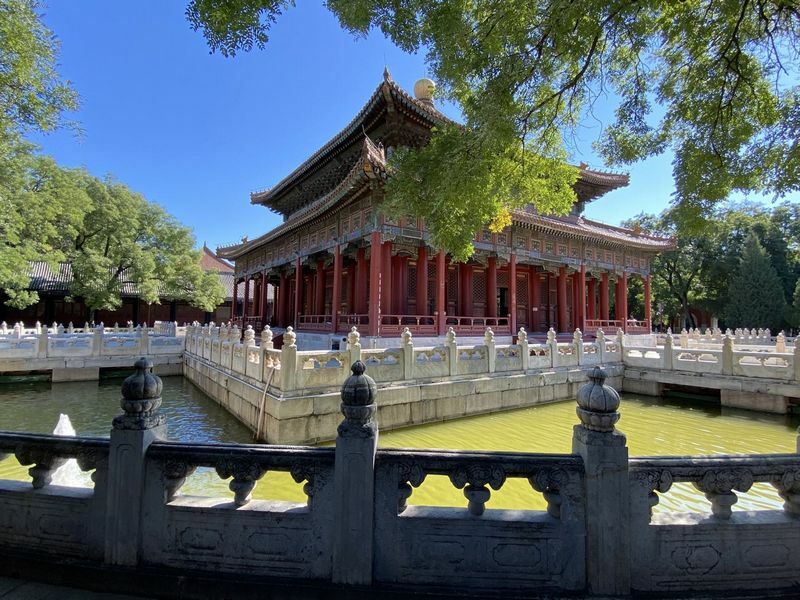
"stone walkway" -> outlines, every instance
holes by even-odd
[[[6,577],[0,577],[0,600],[148,600],[139,596],[121,595],[101,592],[93,592],[79,589],[39,583]]]

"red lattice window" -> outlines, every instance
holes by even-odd
[[[497,275],[497,286],[502,287],[509,288],[509,273],[506,271],[500,271]]]

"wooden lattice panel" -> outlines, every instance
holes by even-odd
[[[486,273],[483,271],[474,270],[473,273],[473,303],[476,305],[483,305],[486,303],[487,295],[487,284]]]
[[[528,296],[528,279],[526,274],[518,274],[516,283],[517,305],[523,305],[528,306],[529,297]]]
[[[409,301],[415,301],[416,297],[417,289],[417,269],[416,265],[409,265],[408,269],[407,288],[407,297]]]
[[[507,288],[509,287],[509,275],[507,271],[501,271],[497,273],[497,286]]]

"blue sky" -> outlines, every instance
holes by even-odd
[[[318,2],[300,2],[277,22],[266,50],[240,54],[232,59],[210,54],[201,33],[192,31],[184,17],[185,1],[142,0],[138,2],[52,1],[44,6],[44,21],[61,42],[59,69],[81,95],[81,108],[72,116],[79,124],[82,132],[61,131],[34,139],[64,166],[84,167],[97,176],[111,175],[162,206],[194,230],[199,245],[205,242],[211,247],[262,234],[281,221],[265,208],[249,204],[249,192],[274,185],[350,121],[379,83],[386,64],[397,82],[410,91],[415,81],[428,74],[423,55],[406,55],[377,33],[359,40],[342,31],[334,17]],[[673,189],[669,156],[632,166],[630,187],[613,192],[588,206],[587,216],[615,224],[642,211],[657,212],[666,207]],[[592,122],[581,133],[580,147],[572,161],[603,167],[589,147],[600,129]],[[446,113],[458,117],[454,107],[443,107]],[[596,113],[610,115],[610,110],[600,106]]]

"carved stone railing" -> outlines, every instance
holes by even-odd
[[[577,395],[577,423],[572,432],[573,455],[377,448],[379,389],[358,359],[341,388],[341,418],[335,448],[233,444],[199,444],[166,441],[166,421],[160,412],[162,384],[145,358],[122,385],[121,414],[113,419],[110,440],[0,432],[0,460],[12,456],[29,468],[30,481],[0,480],[0,553],[21,560],[47,561],[95,570],[101,565],[110,578],[119,568],[133,584],[156,568],[160,577],[184,579],[188,569],[207,578],[223,573],[227,581],[256,572],[260,581],[299,585],[314,582],[339,591],[402,586],[404,593],[593,595],[605,597],[630,597],[636,592],[678,593],[782,590],[796,598],[800,565],[800,454],[693,457],[649,457],[629,459],[626,436],[615,427],[620,418],[618,393],[606,384],[606,371],[595,366]],[[675,483],[690,484],[709,501],[710,510],[700,513],[652,510]],[[428,506],[413,500],[435,477],[464,492],[457,506]],[[230,496],[182,495],[186,480],[200,470],[229,482]],[[524,493],[512,509],[493,508],[493,495],[515,480],[523,482],[533,499],[542,494],[546,510],[533,510]],[[757,511],[736,510],[737,496],[767,483],[784,505]],[[94,487],[78,488],[53,483],[53,472],[72,457],[84,471],[94,470]],[[303,490],[305,501],[286,501],[270,496],[271,472],[287,473]],[[350,357],[361,351],[357,334],[351,331],[348,341]],[[261,357],[271,357],[269,335],[264,336]],[[523,359],[521,348],[518,355],[495,356],[496,361]],[[244,354],[255,347],[247,334]]]
[[[800,461],[797,454],[777,454],[773,455],[740,455],[707,457],[699,456],[663,457],[644,457],[630,459],[630,472],[635,505],[640,513],[633,518],[643,516],[643,506],[648,505],[648,523],[652,508],[658,504],[660,495],[668,492],[673,483],[688,482],[709,501],[711,514],[716,518],[726,520],[731,518],[733,505],[738,501],[737,493],[747,493],[755,482],[767,483],[773,486],[785,501],[784,508],[788,515],[800,515]]]
[[[721,344],[704,348],[694,348],[687,345],[676,347],[673,335],[666,335],[663,346],[647,345],[629,345],[623,341],[623,363],[629,367],[646,368],[704,374],[723,375],[791,381],[800,381],[800,346],[787,347],[784,339],[780,339],[776,349],[768,346],[746,349],[734,346],[734,337],[723,335]]]
[[[697,457],[644,457],[630,459],[631,553],[632,588],[643,591],[698,590],[789,588],[796,585],[797,554],[800,535],[800,456],[795,454]],[[653,512],[663,495],[668,495],[673,485],[688,482],[698,495],[706,497],[710,509],[707,513],[663,511]],[[784,501],[783,510],[737,511],[733,509],[741,494],[746,494],[754,484],[769,484]]]
[[[320,485],[322,479],[328,479],[333,466],[334,453],[332,448],[313,448],[298,446],[223,444],[191,444],[165,441],[151,443],[147,458],[158,466],[166,500],[170,502],[178,496],[185,481],[198,467],[206,467],[214,470],[221,479],[230,479],[229,488],[233,494],[233,505],[240,507],[247,505],[252,499],[251,495],[258,482],[269,472],[285,472],[290,474],[295,482],[304,484],[303,489],[310,505],[314,496],[315,486]]]
[[[501,373],[521,373],[538,370],[620,362],[620,341],[606,339],[601,330],[594,341],[584,341],[579,331],[574,334],[572,342],[558,342],[552,329],[548,334],[548,341],[543,344],[531,344],[524,329],[518,330],[518,344],[496,344],[493,329],[484,330],[484,344],[462,347],[452,327],[443,340],[443,345],[414,347],[412,332],[405,326],[401,334],[399,347],[380,349],[361,349],[360,333],[352,326],[346,349],[329,351],[304,351],[296,348],[296,335],[291,326],[285,331],[283,348],[279,352],[272,348],[272,332],[267,326],[258,337],[252,328],[247,328],[242,335],[237,327],[202,325],[188,326],[186,336],[186,352],[188,357],[201,358],[214,367],[233,374],[246,376],[256,385],[269,381],[272,388],[286,392],[314,389],[331,389],[341,385],[348,374],[350,366],[358,360],[365,361],[377,382],[394,382]]]
[[[375,471],[375,537],[377,541],[374,578],[377,582],[396,584],[436,585],[444,588],[469,587],[479,589],[490,585],[496,590],[545,589],[578,590],[585,586],[585,498],[583,486],[583,462],[580,456],[426,450],[378,450]],[[463,490],[464,504],[456,509],[413,504],[414,491],[432,476],[445,476],[455,488]],[[526,510],[512,510],[492,509],[491,495],[513,479],[520,479],[528,485],[531,496],[544,495],[546,511]],[[480,556],[494,557],[478,566],[471,557],[478,547]],[[568,552],[551,552],[544,549],[571,548]]]
[[[73,438],[53,435],[20,433],[0,431],[0,461],[12,455],[22,465],[31,467],[28,471],[33,489],[41,489],[51,484],[53,473],[70,459],[75,459],[81,471],[94,471],[107,462],[109,447],[109,439],[97,438]],[[92,473],[92,480],[96,482],[96,473]]]
[[[102,325],[94,328],[52,327],[37,326],[30,332],[22,333],[22,328],[17,325],[11,333],[0,335],[0,360],[29,359],[54,359],[117,357],[133,357],[145,355],[167,355],[180,356],[184,349],[185,327],[180,333],[175,323],[158,324],[153,328],[131,327],[115,327],[107,328]]]

